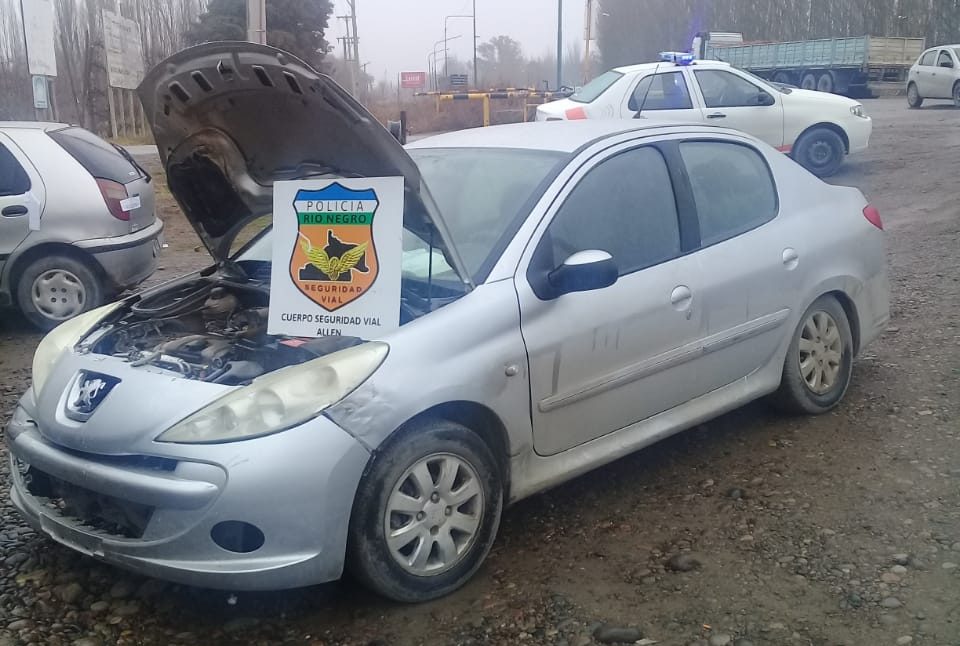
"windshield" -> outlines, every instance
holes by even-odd
[[[566,154],[552,151],[492,148],[425,148],[408,150],[420,170],[423,178],[438,206],[451,237],[468,271],[477,283],[483,281],[529,208],[528,202],[542,193],[543,185]],[[409,251],[405,243],[405,258]]]
[[[542,186],[565,156],[560,152],[507,149],[438,149],[410,149],[410,154],[419,166],[423,178],[443,214],[452,239],[474,281],[482,282],[521,222],[531,200],[542,192]],[[430,243],[404,228],[403,237],[402,277],[425,282],[431,275],[434,281],[459,282],[456,273],[447,262],[440,250],[431,248]],[[240,262],[271,263],[272,237],[268,229],[239,252],[234,259]]]
[[[614,70],[610,70],[595,78],[584,86],[578,91],[569,97],[571,100],[582,103],[591,103],[623,76],[623,74]]]

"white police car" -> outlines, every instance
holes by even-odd
[[[872,122],[859,102],[837,95],[794,88],[769,82],[721,61],[696,60],[692,54],[663,52],[660,61],[612,69],[597,77],[569,98],[541,105],[536,112],[538,121],[645,117],[711,123],[744,131],[787,153],[814,174],[823,177],[836,174],[846,154],[865,151],[872,129]]]

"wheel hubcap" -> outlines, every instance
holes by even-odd
[[[822,166],[828,164],[833,155],[833,151],[832,147],[827,141],[820,140],[813,143],[810,150],[810,158],[812,163],[817,166]]]
[[[799,361],[801,374],[808,388],[816,394],[821,395],[830,391],[837,384],[843,356],[843,344],[837,323],[828,313],[820,311],[810,315],[804,324],[799,341]]]
[[[461,561],[473,545],[482,520],[484,501],[483,491],[475,469],[461,457],[446,453],[439,453],[422,458],[404,472],[394,487],[387,502],[384,521],[384,530],[389,550],[394,559],[404,570],[419,576],[435,575],[447,570]]]
[[[86,293],[83,284],[77,276],[71,272],[61,269],[53,269],[43,273],[34,280],[31,292],[31,299],[35,308],[46,317],[55,320],[65,320],[82,313],[86,300]]]

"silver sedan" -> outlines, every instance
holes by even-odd
[[[177,54],[150,73],[141,90],[175,194],[218,265],[76,319],[50,333],[37,350],[31,387],[19,403],[6,434],[14,469],[13,501],[33,525],[58,541],[99,559],[154,576],[215,588],[272,590],[335,580],[347,568],[374,590],[395,600],[422,601],[450,593],[474,575],[492,546],[504,507],[764,395],[791,413],[820,414],[838,405],[849,386],[856,353],[879,336],[890,315],[881,217],[857,189],[830,187],[772,148],[743,133],[704,126],[618,121],[520,124],[441,135],[404,149],[337,85],[285,54],[257,45],[211,44]],[[377,339],[337,337],[293,339],[265,334],[271,269],[269,230],[232,257],[225,251],[243,222],[270,212],[270,178],[290,177],[290,171],[404,176],[406,189],[400,330]]]

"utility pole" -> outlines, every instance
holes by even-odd
[[[582,84],[586,84],[589,80],[591,69],[590,49],[593,38],[592,30],[593,24],[593,0],[586,0],[585,7],[585,33],[584,35],[585,43],[582,76]]]
[[[247,0],[247,41],[255,43],[266,44],[266,10],[265,8],[266,0]]]
[[[473,61],[474,83],[475,89],[479,91],[480,89],[479,76],[477,64],[477,44],[476,21],[476,0],[473,0],[472,8],[473,40]]]
[[[558,0],[558,12],[557,35],[557,82],[556,89],[559,90],[562,84],[562,66],[563,62],[562,41],[563,0]]]
[[[349,71],[350,81],[350,92],[354,97],[358,97],[361,74],[359,59],[356,14],[356,0],[347,0],[350,11],[349,15],[337,16],[338,20],[344,20],[345,35],[337,38],[342,42],[343,50],[343,60]]]

